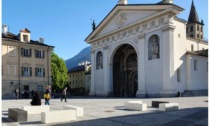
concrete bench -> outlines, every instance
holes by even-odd
[[[162,111],[167,111],[178,110],[179,106],[179,104],[177,103],[162,103],[160,104],[159,105],[159,110]]]
[[[82,116],[84,115],[84,111],[83,107],[81,107],[70,105],[65,105],[64,104],[63,109],[68,110],[76,110],[77,116],[77,117]]]
[[[127,101],[129,102],[125,102],[125,108],[128,109],[132,110],[145,111],[147,110],[147,104],[143,103],[141,102],[143,101]]]
[[[152,107],[154,107],[159,108],[159,104],[164,103],[168,103],[170,102],[160,101],[152,101]]]
[[[40,114],[41,112],[45,112],[50,111],[50,107],[47,105],[43,105],[41,106],[24,106],[21,108],[29,113],[27,114]]]
[[[8,115],[9,119],[10,119],[17,122],[27,122],[27,111],[17,108],[12,108],[8,110]]]
[[[129,106],[129,103],[138,103],[142,104],[143,102],[139,100],[137,101],[125,101],[124,103],[125,107]]]
[[[63,122],[68,121],[76,120],[76,110],[56,110],[58,111],[54,111],[42,112],[41,115],[41,122],[46,124],[47,123]]]

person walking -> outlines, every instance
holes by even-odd
[[[61,103],[64,98],[65,98],[65,102],[67,102],[66,97],[66,95],[67,87],[65,87],[62,92],[62,96],[61,101]]]
[[[48,89],[47,89],[44,95],[45,103],[45,105],[50,105],[50,101],[49,103],[50,97],[50,93]]]
[[[16,88],[15,93],[16,99],[20,98],[19,97],[19,90],[20,89]]]
[[[30,104],[32,105],[30,106],[37,106],[41,105],[41,99],[38,92],[36,91]]]

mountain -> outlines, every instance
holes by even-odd
[[[77,55],[72,58],[69,59],[65,61],[66,65],[66,66],[68,69],[78,66],[79,63],[83,61],[87,61],[86,60],[91,62],[91,47],[89,47],[91,46],[87,47],[80,51]]]

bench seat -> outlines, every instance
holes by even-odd
[[[55,111],[51,111],[43,112],[41,114],[41,122],[46,124],[47,123],[63,122],[67,121],[71,121],[76,120],[76,110],[59,110]]]
[[[160,104],[159,105],[159,110],[162,111],[167,111],[178,110],[179,108],[179,104],[177,103],[162,103]]]
[[[28,119],[27,112],[27,111],[17,108],[9,108],[8,113],[8,115],[9,119],[10,119],[17,122],[27,122],[27,117]]]
[[[143,103],[141,102],[143,101],[128,101],[126,102],[125,103],[125,108],[128,109],[132,110],[145,111],[147,110],[147,104]]]
[[[83,107],[81,107],[70,105],[65,105],[64,104],[63,109],[68,110],[76,110],[77,117],[84,116],[84,111]]]
[[[29,113],[27,114],[40,114],[41,112],[45,112],[50,111],[50,107],[47,105],[43,105],[41,106],[24,106],[21,108]]]

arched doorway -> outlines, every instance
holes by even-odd
[[[137,59],[137,54],[135,50],[132,46],[128,44],[125,44],[119,47],[114,55],[113,60],[113,88],[114,96],[119,97],[134,97],[136,96],[136,92],[138,89],[138,84]]]

